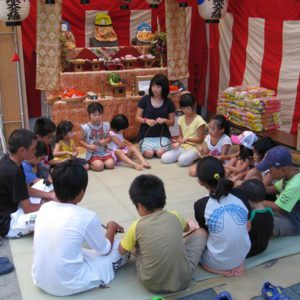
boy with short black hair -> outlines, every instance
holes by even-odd
[[[95,171],[101,171],[105,168],[110,169],[114,169],[114,160],[110,150],[106,147],[110,141],[109,133],[110,127],[109,123],[103,121],[103,107],[99,102],[94,102],[89,104],[87,108],[87,112],[89,116],[89,122],[81,125],[81,138],[80,143],[83,147],[87,149],[86,154],[86,159],[90,165],[91,169]]]
[[[36,135],[37,140],[40,140],[44,142],[47,147],[47,154],[43,160],[42,162],[45,166],[49,166],[57,164],[57,162],[55,162],[52,150],[52,146],[51,146],[56,129],[56,125],[54,123],[51,119],[45,117],[41,117],[36,120],[34,127],[34,132]]]
[[[121,242],[119,246],[119,251],[122,255],[127,252],[132,252],[136,246],[137,269],[139,278],[146,289],[152,292],[174,292],[186,289],[190,283],[195,269],[200,260],[201,254],[206,246],[207,234],[203,229],[198,229],[183,242],[182,231],[189,231],[189,225],[177,211],[171,212],[163,210],[166,202],[166,196],[163,182],[158,177],[151,175],[141,175],[134,179],[129,190],[130,197],[138,212],[141,218],[132,223]]]
[[[25,129],[18,129],[13,131],[8,140],[8,149],[9,153],[3,156],[0,161],[0,235],[8,237],[20,237],[33,231],[36,216],[39,209],[40,205],[31,204],[29,200],[29,196],[22,164],[22,160],[29,160],[34,158],[36,144],[35,135],[31,132]]]
[[[72,295],[108,284],[114,277],[114,271],[125,263],[126,259],[119,254],[117,249],[119,241],[114,241],[116,233],[124,230],[121,226],[112,221],[107,224],[107,231],[105,237],[99,217],[92,211],[77,205],[84,196],[88,181],[87,172],[79,161],[71,159],[54,167],[52,175],[54,190],[58,200],[46,203],[42,207],[37,218],[34,237],[34,249],[32,275],[34,284],[51,295],[60,296]],[[89,249],[83,247],[83,244],[87,244]]]
[[[257,169],[262,172],[269,169],[273,180],[278,180],[273,187],[273,193],[279,193],[279,194],[275,202],[269,201],[264,201],[264,205],[271,208],[275,213],[273,234],[274,236],[293,235],[300,233],[300,174],[298,168],[293,166],[292,157],[290,152],[286,147],[280,146],[276,146],[267,152],[263,161],[256,165]]]
[[[273,222],[274,224],[272,208],[264,206],[265,192],[265,188],[263,182],[258,179],[255,178],[244,181],[240,187],[241,190],[249,202],[250,207],[252,208],[250,220],[251,222],[251,228],[249,232],[249,236],[251,241],[251,248],[247,256],[247,258],[258,254],[264,251],[267,247],[270,239],[271,239],[273,231]]]
[[[34,158],[29,160],[24,160],[22,163],[26,179],[26,182],[28,186],[28,191],[31,197],[41,198],[43,199],[50,200],[54,200],[55,196],[54,192],[46,192],[42,190],[39,190],[33,187],[30,187],[33,185],[37,182],[44,179],[38,177],[37,170],[41,162],[45,155],[47,155],[47,147],[43,141],[37,141],[36,149]],[[51,177],[49,176],[47,180],[51,185]]]

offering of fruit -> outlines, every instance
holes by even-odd
[[[60,97],[64,99],[69,98],[78,98],[85,97],[86,94],[81,91],[73,89],[69,89],[65,90],[63,95]]]

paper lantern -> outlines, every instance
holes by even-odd
[[[162,2],[162,0],[146,0],[148,4],[149,4],[151,8],[158,8],[159,4],[163,3]]]
[[[178,4],[179,2],[179,7],[187,7],[188,5],[188,0],[177,0]]]
[[[120,5],[120,9],[125,10],[129,9],[129,5],[131,1],[132,0],[121,0],[122,4]]]
[[[28,0],[0,0],[0,20],[4,22],[5,22],[6,26],[20,26],[22,21],[28,17],[30,9],[30,1]]]
[[[207,23],[219,23],[219,19],[221,19],[224,15],[226,13],[228,4],[228,0],[198,0],[198,11],[200,15],[205,21]]]

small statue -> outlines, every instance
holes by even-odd
[[[76,48],[76,42],[73,34],[71,31],[70,27],[70,23],[67,21],[62,21],[61,28],[61,40],[63,44],[63,48],[66,50],[71,50],[75,48]]]

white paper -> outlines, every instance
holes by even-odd
[[[53,189],[53,185],[51,184],[48,186],[45,184],[43,179],[42,179],[38,181],[33,185],[31,187],[38,190],[46,192],[51,192]],[[30,199],[29,199],[32,204],[40,204],[41,200],[41,198],[35,197],[30,197]]]

